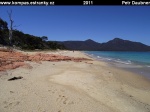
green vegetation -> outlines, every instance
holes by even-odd
[[[25,50],[33,50],[37,49],[42,50],[48,49],[52,50],[59,49],[65,49],[64,45],[58,43],[53,41],[48,41],[48,37],[46,36],[39,37],[28,34],[24,34],[24,33],[18,30],[13,30],[12,45],[16,45],[15,46]],[[0,44],[6,46],[10,46],[9,37],[9,31],[7,22],[5,21],[0,18]]]

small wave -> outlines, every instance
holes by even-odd
[[[131,61],[129,59],[127,62],[131,63]]]
[[[132,63],[120,61],[116,60],[113,61],[124,64],[130,64]]]
[[[110,58],[104,58],[102,59],[109,60],[109,61],[113,59]]]
[[[111,60],[113,59],[107,58],[107,60]]]
[[[111,61],[113,59],[109,58],[106,58],[98,56],[96,57],[102,60],[106,60]]]
[[[101,58],[103,57],[97,56],[97,58]]]

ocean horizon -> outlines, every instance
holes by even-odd
[[[150,78],[150,52],[138,52],[122,51],[84,51],[84,53],[91,57],[95,58],[95,59],[107,62],[111,65],[117,67],[132,71],[133,72],[135,72],[148,78],[149,80]]]

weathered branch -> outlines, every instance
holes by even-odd
[[[21,25],[16,25],[12,27],[18,27],[22,25],[20,24]]]
[[[13,23],[14,21],[12,19],[12,10],[10,10],[10,12],[7,11],[10,21],[10,26],[9,33],[9,37],[10,45],[12,45],[12,41],[13,29]]]
[[[9,35],[9,42],[10,46],[13,46],[12,43],[13,32],[14,28],[20,26],[19,24],[18,26],[16,25],[13,26],[14,22],[12,18],[12,10],[9,11],[7,11],[10,21]]]

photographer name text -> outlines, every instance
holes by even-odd
[[[122,5],[150,5],[150,1],[122,1]]]

